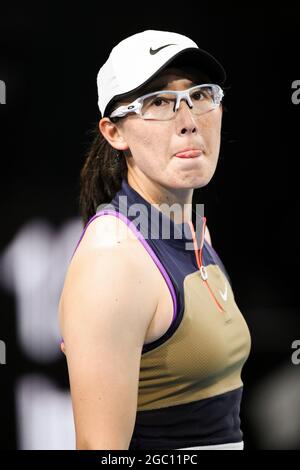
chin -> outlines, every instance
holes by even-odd
[[[214,173],[209,173],[211,174],[207,174],[199,175],[200,174],[190,175],[186,174],[180,178],[178,174],[171,178],[162,185],[171,189],[196,189],[201,188],[207,185],[213,177]]]
[[[206,175],[201,177],[197,176],[194,178],[189,179],[189,181],[183,182],[182,185],[184,187],[187,189],[196,189],[204,187],[209,184],[213,176],[213,174],[211,175]]]

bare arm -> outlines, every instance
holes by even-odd
[[[61,329],[65,344],[65,351],[67,359],[76,432],[76,448],[81,449],[128,449],[134,426],[136,414],[140,358],[146,332],[157,305],[157,299],[149,293],[151,286],[147,285],[147,276],[134,259],[136,242],[120,233],[120,241],[113,243],[111,236],[109,245],[99,243],[99,230],[102,224],[110,223],[105,215],[106,221],[95,220],[88,229],[71,263],[67,274],[59,308]]]

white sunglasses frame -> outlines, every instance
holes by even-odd
[[[115,109],[109,116],[109,118],[121,118],[131,113],[135,113],[141,118],[145,120],[159,120],[161,119],[148,118],[144,118],[141,113],[142,106],[145,99],[152,96],[156,96],[162,94],[176,94],[176,103],[174,111],[174,116],[180,105],[180,101],[184,99],[187,103],[190,108],[194,108],[190,96],[190,94],[193,90],[206,87],[210,87],[214,90],[214,95],[215,109],[220,105],[224,96],[224,91],[219,85],[215,84],[208,83],[194,86],[188,89],[182,91],[168,90],[162,90],[155,92],[149,93],[138,98],[129,104],[127,105],[123,105]],[[167,119],[169,120],[173,118]]]

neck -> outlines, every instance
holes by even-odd
[[[167,188],[151,180],[143,175],[139,175],[138,178],[130,172],[128,171],[127,179],[129,185],[147,201],[154,206],[172,220],[176,224],[186,223],[192,220],[192,205],[193,189],[177,188]]]

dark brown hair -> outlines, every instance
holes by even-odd
[[[84,226],[95,213],[98,205],[110,202],[121,187],[122,180],[127,173],[126,159],[122,151],[118,151],[113,148],[103,136],[100,131],[97,123],[95,127],[89,132],[93,137],[92,143],[85,156],[85,161],[80,173],[80,186],[79,209]]]

